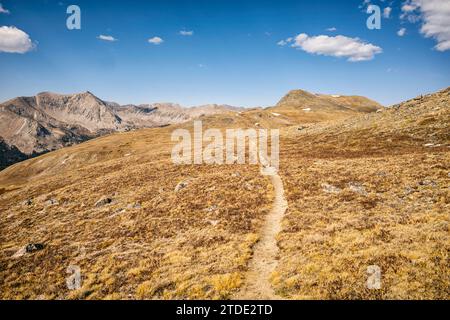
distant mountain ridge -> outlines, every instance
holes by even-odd
[[[83,93],[73,94],[59,94],[48,92],[43,92],[31,97],[18,97],[0,104],[0,148],[5,149],[0,155],[0,170],[12,164],[40,154],[83,142],[90,139],[114,132],[127,131],[144,128],[160,127],[175,124],[183,123],[199,117],[229,113],[234,113],[238,115],[248,109],[224,105],[211,104],[187,108],[174,103],[134,104],[122,105],[112,102],[104,101],[88,91]],[[265,119],[269,121],[278,120],[271,124],[277,126],[284,124],[307,123],[312,123],[348,117],[360,113],[374,112],[383,107],[379,103],[364,97],[316,94],[301,90],[293,90],[283,97],[275,107],[265,109],[259,108],[252,110],[260,115],[255,121],[259,123]]]
[[[320,94],[312,93],[302,90],[292,90],[280,100],[276,106],[271,110],[295,118],[305,123],[312,122],[316,122],[339,119],[360,113],[371,113],[383,108],[383,106],[373,100],[360,96],[349,96],[334,94]]]
[[[0,169],[34,155],[43,153],[82,142],[99,136],[117,131],[127,131],[142,128],[160,127],[172,124],[185,122],[199,116],[222,113],[241,109],[225,105],[208,105],[189,108],[184,108],[178,105],[169,103],[162,104],[130,105],[122,106],[116,103],[103,101],[88,91],[80,94],[58,94],[47,92],[40,93],[32,97],[18,97],[0,104],[0,134],[2,152],[0,156]]]
[[[316,107],[325,108],[332,108],[344,110],[348,109],[359,112],[373,112],[383,107],[378,103],[365,97],[359,96],[348,96],[333,94],[318,94],[312,93],[302,90],[292,90],[278,102],[277,107],[287,106],[294,107],[312,108]]]

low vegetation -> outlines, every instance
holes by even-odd
[[[12,166],[0,172],[0,299],[230,299],[244,285],[254,245],[258,242],[262,225],[271,208],[274,195],[269,179],[261,175],[258,166],[173,165],[170,159],[171,147],[170,135],[175,126],[110,135],[56,151]],[[450,235],[449,230],[450,186],[450,88],[439,93],[411,100],[400,105],[366,114],[348,112],[347,116],[325,122],[309,121],[298,123],[304,114],[294,119],[283,113],[283,109],[255,110],[202,117],[205,126],[224,128],[274,127],[281,128],[280,176],[283,180],[288,207],[278,238],[278,264],[270,279],[277,296],[288,299],[450,299]],[[367,288],[369,266],[378,266],[381,271],[381,288],[376,290]],[[74,269],[70,266],[80,267],[82,286],[72,291],[66,284]],[[177,127],[192,128],[191,122]],[[44,245],[27,247],[28,243]]]
[[[450,290],[450,242],[449,223],[450,201],[450,145],[449,136],[450,112],[448,108],[449,89],[438,94],[416,99],[380,113],[353,118],[342,122],[316,125],[299,131],[292,128],[285,136],[281,168],[289,205],[282,232],[278,238],[281,250],[279,265],[273,276],[273,284],[280,295],[290,299],[448,299]],[[377,265],[381,270],[381,290],[369,290],[366,284],[369,276],[367,267]]]
[[[20,165],[23,171],[27,166],[32,174],[22,171],[23,177],[14,174],[17,180],[10,179],[1,196],[0,209],[2,213],[0,240],[1,244],[0,271],[2,299],[181,299],[227,298],[239,288],[252,252],[252,247],[258,239],[257,233],[269,209],[272,195],[268,180],[260,175],[258,166],[175,166],[170,161],[170,144],[165,134],[158,136],[152,128],[144,132],[113,135],[49,154]],[[67,268],[73,265],[81,268],[82,286],[77,290],[69,290],[66,284]],[[43,250],[14,258],[21,248],[30,243],[41,243],[45,245]],[[13,167],[3,173],[7,178]],[[25,182],[24,175],[33,177]],[[184,188],[177,187],[182,181]]]

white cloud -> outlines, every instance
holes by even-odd
[[[179,32],[180,35],[185,36],[192,36],[194,33],[194,31],[190,31],[182,30]]]
[[[163,44],[162,43],[165,41],[161,38],[156,36],[147,40],[149,41],[147,42],[157,45]]]
[[[402,29],[398,30],[397,35],[401,37],[403,37],[406,33],[406,28],[400,28]]]
[[[390,18],[390,15],[392,11],[392,8],[390,7],[386,7],[385,9],[384,7],[383,13],[383,17],[386,18]]]
[[[334,32],[338,30],[337,29],[336,27],[333,27],[325,29],[330,32]]]
[[[100,35],[96,38],[104,41],[115,42],[113,41],[118,41],[117,39],[112,36],[108,35]]]
[[[282,46],[284,46],[292,42],[294,40],[292,39],[294,38],[290,37],[284,40],[282,40],[277,43],[277,45]]]
[[[372,60],[376,54],[382,53],[382,48],[362,41],[358,38],[351,38],[340,35],[333,37],[322,35],[311,37],[306,34],[302,33],[295,38],[295,42],[292,47],[298,48],[309,53],[321,55],[347,58],[348,61],[355,62]]]
[[[0,13],[6,14],[10,14],[10,11],[4,8],[2,4],[0,2]]]
[[[435,39],[437,43],[435,50],[442,51],[450,50],[450,1],[434,0],[406,0],[402,7],[402,13],[401,18],[413,22],[422,21],[422,25],[420,31],[425,37]]]
[[[0,52],[15,53],[19,53],[23,54],[33,49],[34,46],[28,34],[21,30],[13,26],[10,27],[6,26],[2,26],[0,29]]]
[[[415,23],[419,21],[421,19],[420,15],[416,14],[416,12],[417,6],[411,1],[413,0],[406,0],[401,7],[402,14],[400,15],[400,19],[403,20],[407,20],[411,23]]]

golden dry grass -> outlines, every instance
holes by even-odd
[[[449,299],[449,259],[450,247],[449,226],[450,180],[448,176],[450,157],[448,153],[410,154],[386,158],[374,157],[351,159],[303,159],[290,166],[283,167],[288,200],[290,205],[279,239],[281,250],[281,259],[277,272],[280,276],[275,286],[280,294],[288,298],[339,299]],[[382,271],[382,290],[367,290],[366,283],[368,277],[367,268],[372,265],[378,265]],[[324,182],[340,189],[340,193],[326,193],[323,188]]]
[[[174,166],[170,159],[170,129],[150,129],[137,132],[108,136],[74,147],[61,150],[15,166],[2,173],[4,193],[0,197],[1,223],[1,240],[0,272],[2,299],[181,299],[226,298],[239,288],[262,221],[269,209],[272,195],[267,179],[260,176],[258,166]],[[65,286],[68,265],[76,265],[81,268],[83,284],[79,290],[71,291]],[[34,242],[45,243],[45,250],[16,259],[11,257],[23,246]],[[113,204],[96,208],[95,203],[104,195],[113,199]],[[178,182],[189,181],[188,186],[178,192],[174,191]],[[54,206],[46,202],[51,199],[57,201]],[[23,202],[29,199],[33,200],[30,206]]]
[[[449,89],[438,94],[410,101],[379,114],[367,115],[339,122],[320,124],[301,131],[291,128],[284,136],[282,162],[281,166],[289,205],[282,232],[278,238],[281,251],[279,264],[272,280],[278,294],[290,299],[450,299],[450,243],[449,224],[450,202],[450,130]],[[382,274],[380,290],[369,290],[366,285],[368,277],[367,268],[372,265],[380,266]]]
[[[191,128],[192,123],[177,126],[110,135],[17,164],[0,173],[0,299],[229,299],[244,283],[247,268],[264,219],[270,209],[274,194],[268,179],[260,176],[258,166],[174,166],[170,160],[170,133],[176,127]],[[303,116],[274,115],[271,110],[255,110],[203,118],[206,126],[223,128],[282,127],[280,176],[283,180],[289,207],[283,222],[283,230],[277,237],[280,249],[278,267],[270,278],[277,294],[289,299],[448,299],[450,295],[449,264],[450,236],[449,232],[450,138],[449,89],[435,95],[409,101],[390,110],[323,123],[294,126]],[[84,283],[79,290],[71,291],[65,285],[69,265],[79,265]],[[367,290],[367,268],[377,264],[382,270],[382,289]],[[39,241],[46,245],[44,250],[17,258],[12,257],[23,245]],[[106,206],[96,207],[95,203],[105,195],[114,201]],[[188,186],[178,192],[173,191],[180,181],[189,181]]]

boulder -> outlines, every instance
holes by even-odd
[[[367,193],[363,185],[359,183],[354,182],[350,182],[348,185],[350,190],[355,193],[366,196],[367,194]]]
[[[102,198],[98,200],[95,204],[95,207],[101,207],[112,203],[113,201],[114,200],[108,197],[102,197]]]
[[[26,253],[34,253],[32,252],[40,251],[44,249],[44,245],[40,243],[31,243],[33,244],[28,244],[25,248]]]
[[[177,192],[181,191],[181,190],[186,188],[189,184],[190,180],[186,180],[181,182],[176,186],[174,191]]]
[[[45,204],[46,206],[50,206],[57,205],[59,204],[58,200],[54,199],[50,199],[46,201]]]

